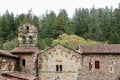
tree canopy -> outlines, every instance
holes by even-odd
[[[67,13],[65,9],[61,9],[57,15],[54,11],[46,12],[47,13],[40,16],[35,16],[32,10],[29,10],[27,14],[25,14],[23,13],[15,16],[13,13],[9,13],[8,9],[3,15],[0,15],[0,48],[4,49],[10,49],[14,47],[15,47],[16,43],[15,44],[14,43],[18,34],[18,27],[24,24],[25,23],[29,23],[37,27],[38,31],[38,47],[41,49],[46,49],[53,45],[57,43],[60,43],[64,45],[72,48],[75,49],[77,45],[81,44],[82,43],[86,44],[100,42],[106,42],[112,44],[119,44],[120,42],[120,5],[117,6],[119,7],[114,9],[111,7],[112,8],[108,8],[106,5],[106,8],[99,8],[97,9],[94,7],[90,9],[84,8],[80,8],[76,9],[73,17],[71,18],[69,18]],[[7,44],[8,45],[13,47],[7,48]],[[13,44],[15,45],[12,46],[12,45]]]
[[[78,45],[83,44],[97,44],[99,43],[88,39],[86,41],[84,38],[74,35],[68,35],[64,33],[65,34],[59,35],[58,39],[53,40],[52,42],[52,46],[56,44],[61,44],[66,46],[72,49],[76,50],[78,46]]]

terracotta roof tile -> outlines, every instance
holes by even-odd
[[[15,53],[34,53],[39,50],[38,49],[37,47],[36,47],[17,47],[10,52]]]
[[[94,44],[92,45],[80,45],[79,48],[80,52],[83,53],[120,53],[120,44]]]
[[[8,51],[2,50],[0,50],[0,55],[11,57],[13,57],[17,58],[17,56],[12,54]]]
[[[39,55],[50,52],[50,51],[55,49],[56,48],[60,48],[68,51],[71,52],[75,53],[80,54],[79,52],[65,46],[61,44],[56,44],[55,46],[48,48],[50,49],[40,51],[38,55]]]
[[[34,75],[29,74],[21,72],[15,71],[17,72],[14,72],[2,73],[3,76],[8,76],[17,78],[21,79],[30,80],[34,80],[38,78]]]
[[[13,79],[9,79],[2,76],[0,76],[0,80],[11,80]]]

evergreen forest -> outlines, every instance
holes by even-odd
[[[59,43],[69,47],[73,49],[76,49],[79,44],[95,44],[99,43],[112,44],[119,44],[120,42],[120,5],[117,6],[119,7],[114,9],[111,7],[112,8],[108,8],[106,5],[106,8],[100,8],[96,9],[95,7],[91,8],[92,9],[82,8],[76,9],[72,18],[69,18],[69,17],[65,9],[63,9],[59,10],[59,13],[57,14],[53,11],[46,11],[46,13],[41,15],[42,16],[36,16],[32,10],[29,10],[27,14],[22,13],[24,14],[15,15],[11,11],[11,13],[7,10],[4,14],[0,15],[0,48],[3,49],[12,49],[18,45],[17,37],[18,33],[18,27],[26,23],[29,23],[37,27],[38,31],[38,45],[39,49],[43,49],[41,50],[47,49],[52,46]]]

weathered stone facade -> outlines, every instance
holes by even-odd
[[[5,55],[0,54],[0,76],[1,74],[2,73],[7,72],[11,72],[15,70],[17,70],[17,66],[16,62],[17,64],[17,59],[19,59],[15,56]],[[3,52],[0,51],[0,53],[3,53]],[[4,52],[4,54],[6,54],[5,51]]]
[[[82,75],[80,77],[81,80],[118,80],[120,72],[120,55],[112,54],[113,55],[109,54],[103,54],[105,55],[101,54],[84,54],[82,60]],[[99,61],[99,67],[100,65],[99,69],[96,69],[95,66],[95,61]]]
[[[78,77],[81,70],[81,57],[80,53],[77,52],[70,49],[66,48],[61,45],[56,45],[58,46],[53,46],[55,47],[51,48],[48,50],[39,54],[38,57],[38,73],[39,79],[44,80],[77,80]]]
[[[37,46],[36,48],[37,42],[37,31],[36,27],[35,27],[32,25],[28,24],[24,24],[24,25],[19,27],[19,32],[18,36],[19,46],[12,50],[11,52],[15,55],[19,56],[20,60],[19,58],[19,67],[20,71],[30,74],[36,75],[36,60],[38,52],[39,52]]]
[[[38,80],[120,80],[120,69],[119,71],[120,65],[120,44],[109,44],[87,45],[80,45],[76,51],[59,44],[52,47],[47,50],[43,51],[38,49],[38,47],[36,47],[37,43],[37,28],[29,24],[25,24],[25,25],[19,27],[19,31],[18,38],[19,46],[14,49],[10,51],[6,52],[4,50],[0,50],[0,75],[2,73],[4,77],[2,77],[0,76],[0,80],[4,80],[7,78],[9,78],[9,80],[24,80],[22,79],[29,80],[36,80],[38,77]],[[23,72],[21,73],[17,73],[15,72],[16,70],[19,71]],[[25,72],[27,74],[26,77],[24,75]],[[32,74],[32,77],[29,75],[28,74]],[[9,72],[14,72],[12,73],[7,73]],[[2,72],[5,72],[4,75]],[[17,75],[17,79],[16,77]]]
[[[19,70],[26,73],[34,75],[36,75],[36,62],[37,54],[33,53],[25,53],[21,54],[15,54],[20,57],[19,62]],[[25,65],[23,65],[23,60],[25,60]]]
[[[19,27],[19,32],[18,36],[19,46],[36,46],[37,42],[37,30],[35,26],[34,28],[34,26],[27,23],[25,24],[24,25]]]
[[[14,71],[15,70],[16,60],[16,59],[2,56],[0,58],[0,73],[10,71]]]

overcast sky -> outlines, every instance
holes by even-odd
[[[10,11],[8,12],[13,12],[15,14],[27,13],[28,11],[28,10],[32,9],[35,15],[39,15],[38,16],[45,13],[47,9],[49,11],[51,10],[55,12],[56,14],[58,13],[60,9],[66,9],[67,13],[68,13],[69,17],[73,17],[71,16],[73,15],[76,8],[89,8],[89,9],[93,7],[91,6],[95,5],[96,8],[102,7],[100,8],[105,8],[105,6],[111,7],[112,5],[114,9],[115,8],[119,6],[118,5],[120,2],[120,0],[0,0],[0,12],[1,14],[5,13],[6,10]]]

